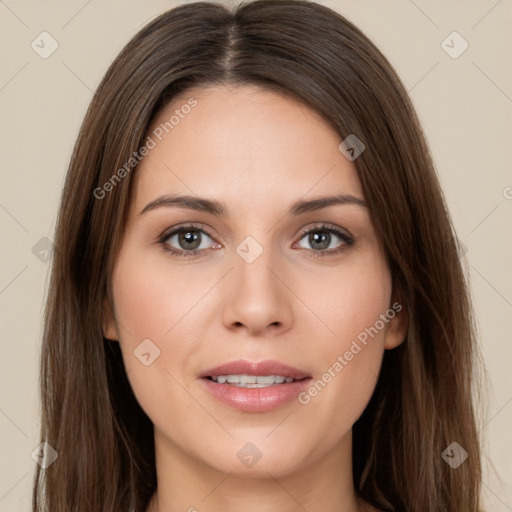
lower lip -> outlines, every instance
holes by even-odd
[[[249,388],[239,387],[227,384],[220,384],[204,377],[202,380],[208,392],[224,403],[236,409],[246,412],[264,412],[273,410],[295,399],[309,384],[311,378],[301,380],[288,383],[277,384],[262,388]]]

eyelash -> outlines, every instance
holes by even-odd
[[[337,235],[343,242],[339,249],[321,250],[305,249],[310,252],[312,257],[322,257],[331,256],[337,254],[354,244],[354,240],[339,228],[324,224],[319,225],[303,230],[300,235],[299,241],[306,235],[316,232],[323,231]],[[202,232],[212,239],[214,239],[202,225],[189,224],[175,229],[170,232],[166,232],[159,238],[158,243],[161,244],[166,251],[173,255],[186,258],[195,256],[206,250],[204,249],[199,249],[188,251],[175,249],[167,244],[168,241],[173,235],[188,231],[197,231]]]

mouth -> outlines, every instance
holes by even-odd
[[[266,412],[282,406],[292,401],[300,392],[304,390],[312,379],[310,375],[298,369],[273,360],[258,362],[252,362],[244,360],[240,360],[224,364],[205,371],[199,377],[203,384],[205,391],[212,395],[222,403],[236,409],[246,412]]]

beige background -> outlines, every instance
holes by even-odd
[[[512,317],[512,176],[510,164],[512,157],[512,41],[509,35],[512,19],[512,0],[445,1],[409,0],[386,1],[324,0],[323,4],[331,6],[355,23],[372,39],[394,65],[412,97],[427,135],[459,237],[467,250],[466,257],[480,329],[480,347],[489,374],[485,414],[480,421],[486,464],[484,495],[489,512],[512,512],[512,392],[511,379],[512,331],[509,323]],[[2,236],[0,269],[1,361],[0,430],[1,434],[0,511],[29,511],[34,463],[30,455],[38,443],[38,406],[37,383],[41,314],[48,263],[44,261],[44,237],[52,238],[60,192],[73,143],[87,106],[106,68],[130,37],[150,19],[179,2],[163,1],[44,1],[0,0],[1,67],[0,72],[1,165],[0,226]],[[60,46],[51,56],[44,60],[30,46],[42,31],[48,31]],[[454,31],[458,31],[470,46],[457,59],[447,55],[442,42]],[[450,36],[447,41],[454,53],[462,48],[461,41]]]

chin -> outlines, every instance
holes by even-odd
[[[245,437],[243,441],[232,442],[217,454],[212,450],[206,460],[203,455],[204,463],[216,470],[225,473],[230,473],[234,476],[246,478],[269,478],[269,473],[274,477],[283,477],[294,473],[307,465],[307,453],[291,450],[292,447],[298,447],[302,444],[291,439],[286,443],[261,443],[256,440],[248,441],[249,437]]]

